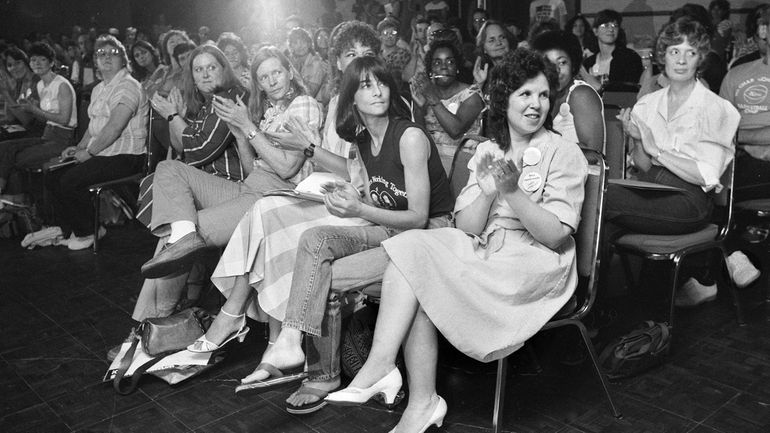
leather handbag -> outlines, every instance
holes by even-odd
[[[160,318],[149,318],[141,322],[138,328],[132,329],[130,334],[131,346],[121,360],[113,381],[113,387],[118,394],[127,395],[135,390],[142,375],[151,367],[168,355],[181,351],[191,344],[199,337],[203,335],[210,324],[211,318],[205,311],[199,308],[189,308],[171,316]],[[127,387],[122,386],[123,379],[131,364],[137,347],[140,341],[145,352],[154,358],[145,363],[135,370]]]
[[[168,317],[146,319],[140,324],[139,331],[143,348],[148,355],[154,357],[166,353],[172,353],[184,349],[205,333],[199,314],[199,310],[190,308]]]

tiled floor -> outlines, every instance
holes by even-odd
[[[139,391],[127,397],[116,395],[110,386],[99,382],[106,368],[105,350],[121,341],[131,327],[130,312],[140,284],[139,265],[150,256],[154,240],[142,229],[131,226],[111,229],[98,256],[88,251],[72,252],[56,246],[33,251],[21,250],[17,240],[0,242],[0,432],[329,432],[388,432],[400,415],[373,404],[358,408],[328,408],[309,416],[294,416],[284,412],[282,404],[291,387],[247,398],[234,395],[235,382],[253,368],[265,343],[259,326],[219,367],[173,388],[155,379],[143,379]],[[742,433],[770,431],[770,325],[763,311],[754,312],[747,327],[737,327],[729,297],[721,295],[718,301],[692,311],[679,312],[671,356],[668,364],[641,376],[613,384],[612,391],[624,416],[620,421],[612,416],[588,363],[567,368],[552,353],[560,353],[564,338],[536,339],[534,346],[544,370],[535,375],[530,356],[513,359],[505,407],[505,432],[655,432]],[[474,366],[475,373],[463,372],[463,363],[445,355],[439,378],[439,390],[450,406],[443,432],[490,432],[494,374]]]

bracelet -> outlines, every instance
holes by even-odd
[[[247,138],[249,141],[254,139],[257,136],[258,132],[256,129],[248,133]]]

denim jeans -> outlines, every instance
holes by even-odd
[[[683,192],[667,192],[631,189],[612,184],[608,185],[605,208],[605,218],[608,223],[606,228],[609,240],[623,228],[638,233],[661,235],[671,235],[691,233],[703,228],[709,221],[713,207],[713,199],[697,185],[688,183],[663,167],[653,166],[649,171],[640,175],[639,180],[678,187],[684,190]]]
[[[399,233],[401,231],[380,226],[349,227],[323,226],[307,230],[300,239],[291,292],[283,326],[306,332],[305,345],[309,379],[316,381],[328,381],[340,375],[341,308],[340,293],[331,291],[331,287],[348,290],[356,279],[366,283],[380,280],[389,260],[383,248],[379,247],[382,241]],[[449,217],[436,217],[429,220],[428,229],[451,226]]]

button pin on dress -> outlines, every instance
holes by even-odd
[[[522,162],[523,166],[532,166],[537,165],[540,161],[542,156],[540,150],[534,147],[529,147],[525,149],[522,158]]]
[[[540,188],[542,181],[542,176],[536,172],[532,171],[523,175],[520,179],[520,186],[524,191],[529,192],[533,192]]]

